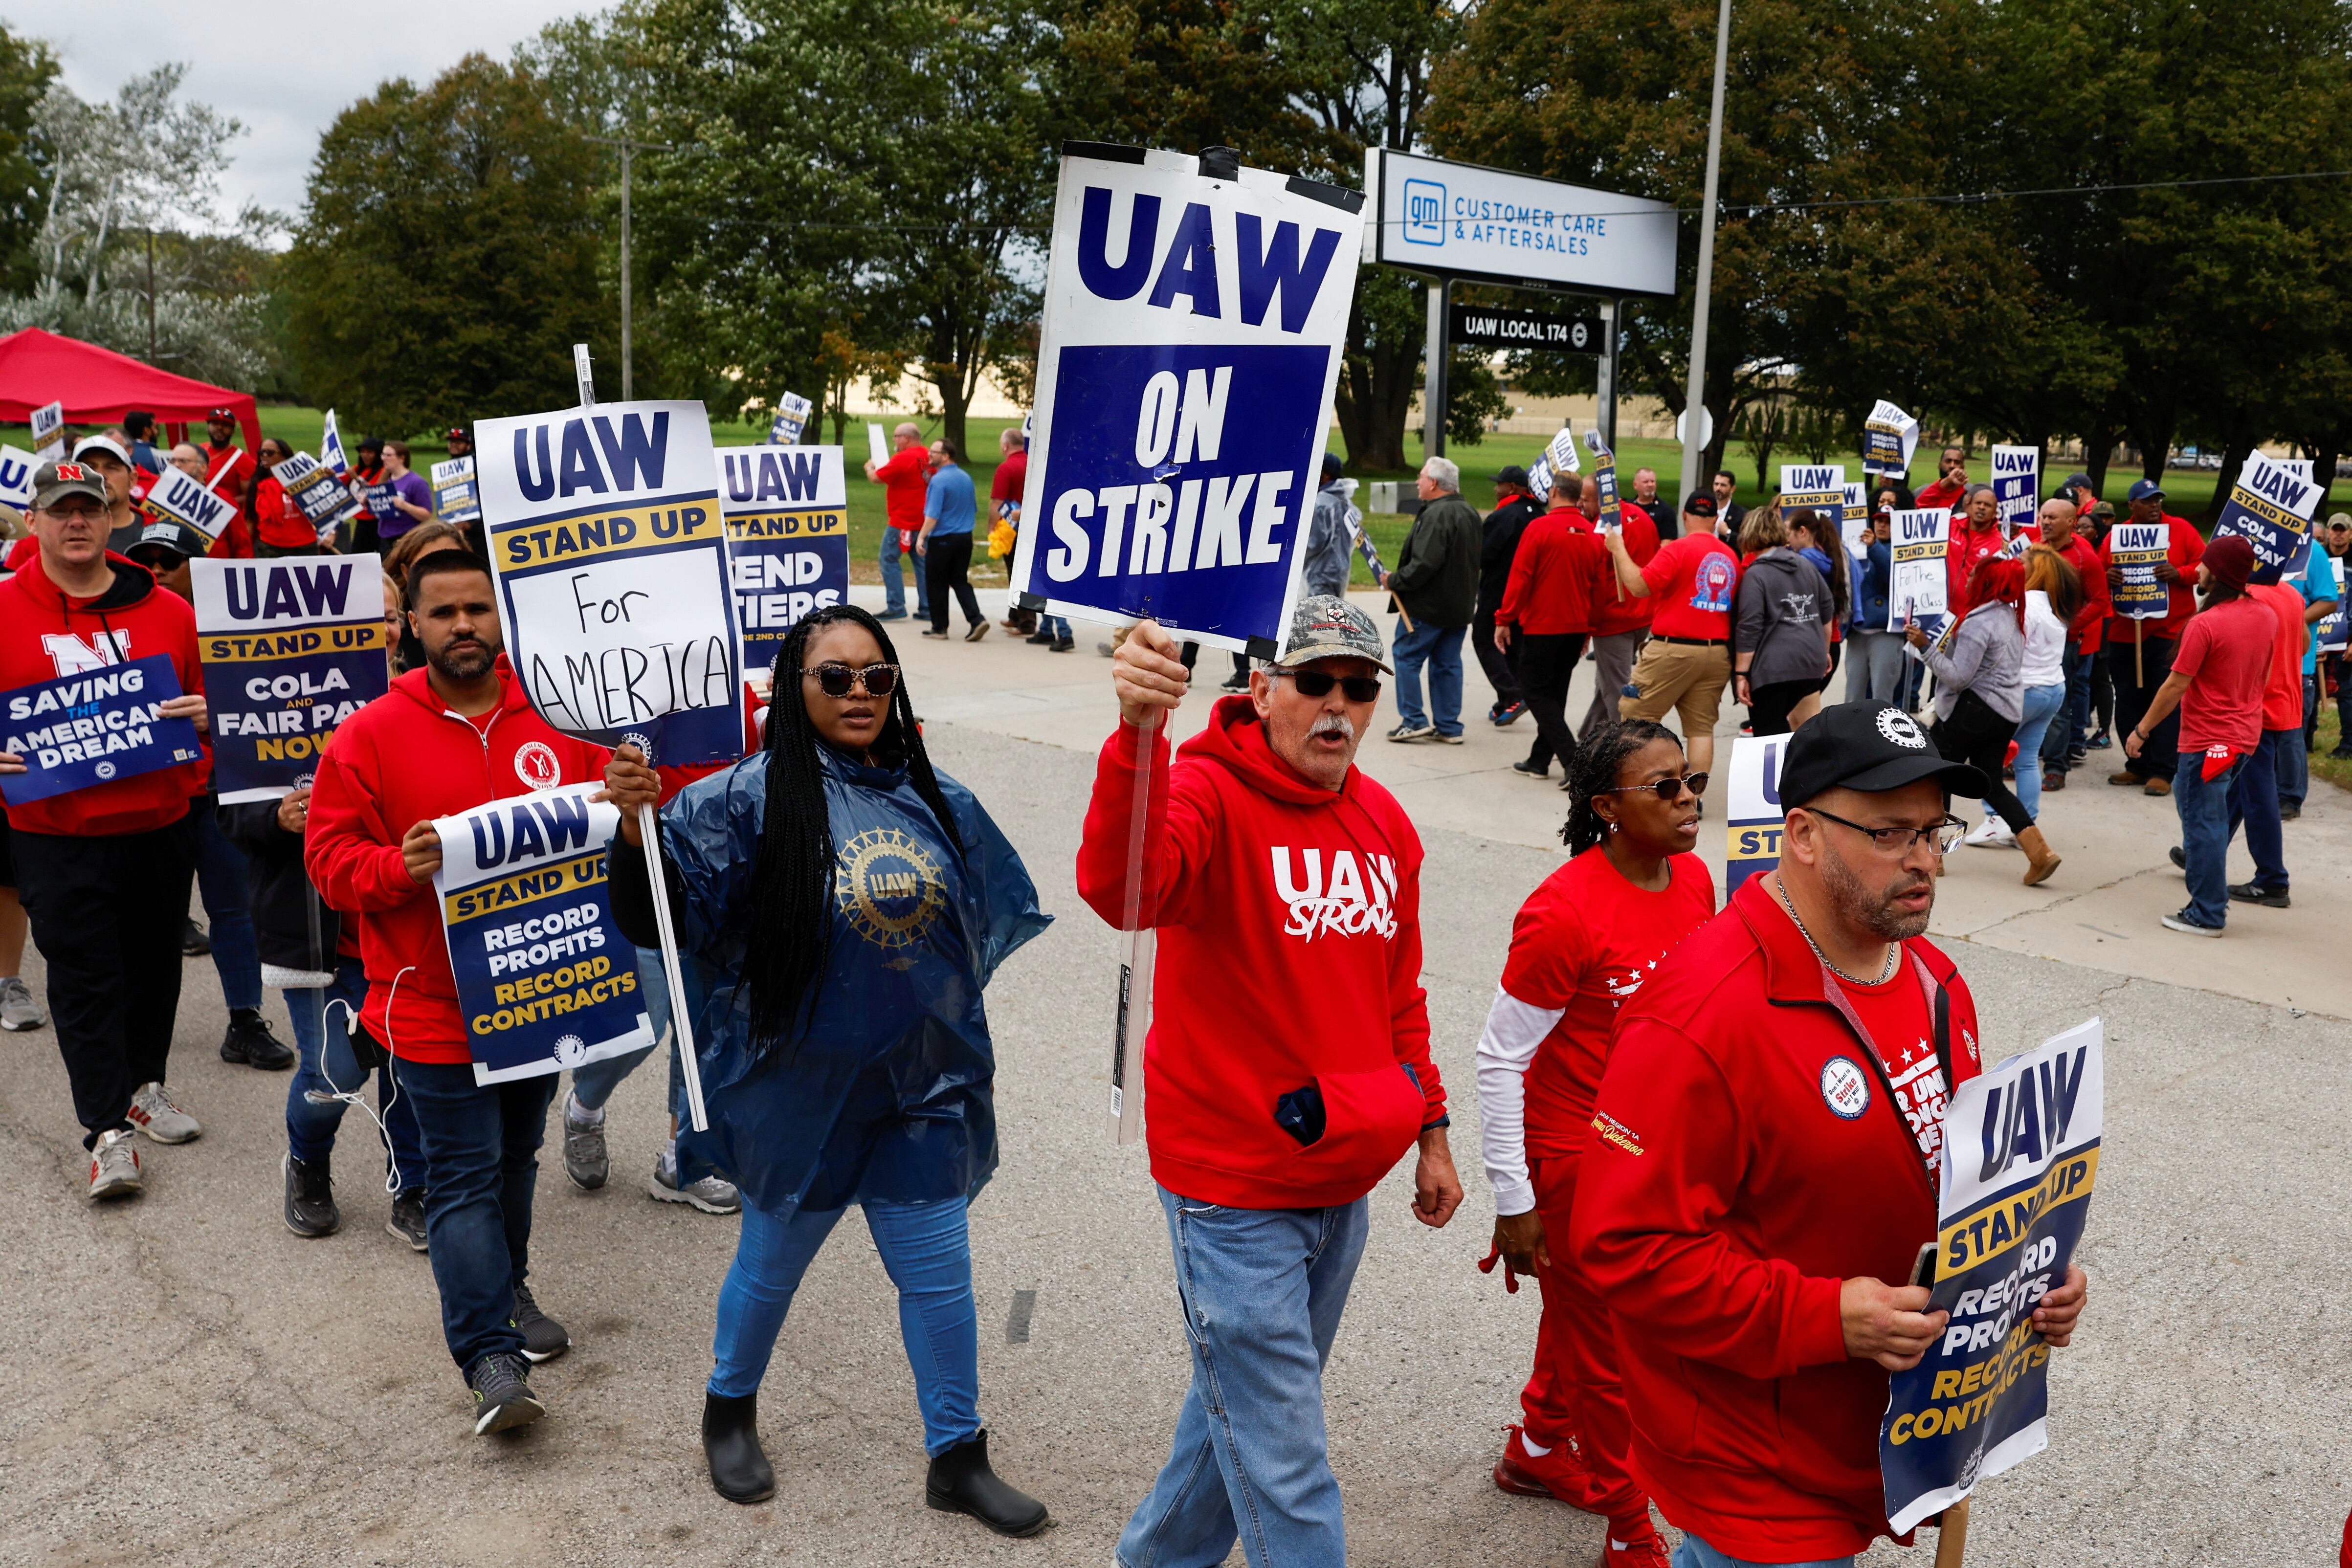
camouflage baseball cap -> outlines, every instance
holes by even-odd
[[[1330,657],[1360,657],[1372,663],[1384,673],[1393,673],[1383,658],[1384,647],[1379,632],[1370,616],[1343,599],[1333,595],[1311,595],[1302,598],[1295,607],[1284,650],[1276,665],[1287,668]]]

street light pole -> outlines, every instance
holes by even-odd
[[[1696,493],[1707,433],[1703,427],[1705,377],[1713,256],[1717,213],[1731,0],[1719,0],[1709,133],[1691,338],[1679,495],[1685,498]]]
[[[633,152],[637,150],[677,151],[673,144],[658,143],[623,137],[589,137],[592,142],[617,147],[621,155],[621,223],[620,258],[622,401],[633,401],[633,315],[631,244],[631,178]]]

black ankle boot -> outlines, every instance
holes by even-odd
[[[968,1513],[999,1534],[1022,1538],[1038,1532],[1051,1521],[1046,1506],[998,1479],[989,1464],[986,1435],[985,1431],[930,1459],[925,1498],[930,1509]]]
[[[724,1499],[748,1505],[770,1500],[776,1492],[773,1470],[761,1445],[756,1429],[756,1395],[728,1398],[707,1392],[701,1435],[714,1487]]]

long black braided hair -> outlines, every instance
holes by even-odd
[[[815,632],[845,622],[861,626],[876,639],[885,661],[896,664],[898,658],[889,635],[872,614],[853,605],[837,605],[815,611],[793,626],[776,655],[764,743],[766,800],[751,885],[750,917],[753,936],[747,957],[753,1053],[764,1058],[793,1034],[827,961],[835,885],[835,853],[818,747],[823,744],[809,718],[803,671],[807,646]],[[965,849],[923,745],[902,673],[873,752],[877,763],[903,766],[961,861]]]
[[[1629,719],[1604,726],[1590,741],[1580,746],[1569,768],[1568,789],[1571,799],[1570,811],[1559,834],[1573,856],[1601,842],[1608,831],[1605,823],[1593,808],[1596,796],[1618,788],[1623,760],[1654,741],[1664,740],[1681,747],[1681,738],[1664,726],[1650,720]]]

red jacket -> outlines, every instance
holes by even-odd
[[[1615,570],[1605,547],[1576,507],[1550,509],[1527,524],[1517,544],[1496,622],[1529,636],[1591,632],[1597,593],[1606,593]]]
[[[557,732],[534,712],[502,655],[497,665],[504,696],[485,731],[446,707],[430,687],[428,669],[410,671],[335,731],[319,764],[310,807],[304,862],[312,883],[330,907],[361,915],[361,947],[370,988],[362,1017],[372,1036],[405,1060],[457,1064],[471,1060],[467,1033],[457,1002],[444,924],[432,887],[409,877],[399,846],[410,827],[494,800],[558,785],[601,779],[608,752]]]
[[[1187,1198],[1245,1208],[1317,1207],[1349,1203],[1367,1193],[1445,1112],[1445,1094],[1429,1051],[1418,914],[1421,843],[1405,811],[1381,785],[1353,768],[1337,793],[1318,788],[1273,755],[1247,696],[1219,700],[1205,731],[1185,743],[1171,768],[1165,739],[1154,736],[1140,920],[1159,929],[1152,1023],[1144,1051],[1147,1136],[1155,1181]],[[1121,923],[1139,731],[1123,722],[1101,752],[1076,870],[1080,895],[1114,926]],[[1328,1119],[1323,1138],[1304,1148],[1274,1120],[1278,1098],[1312,1082],[1322,1089]]]
[[[1911,1128],[1874,1072],[1867,1104],[1851,1121],[1831,1108],[1823,1085],[1834,1058],[1867,1063],[1871,1052],[1825,995],[1822,967],[1761,876],[1743,883],[1722,913],[1675,947],[1620,1017],[1583,1159],[1570,1238],[1572,1250],[1612,1315],[1633,1424],[1632,1465],[1667,1518],[1731,1555],[1766,1561],[1844,1557],[1887,1531],[1877,1446],[1889,1375],[1873,1362],[1847,1358],[1839,1307],[1842,1281],[1861,1275],[1902,1284],[1937,1228],[1937,1194]],[[1950,1043],[1956,1081],[1980,1071],[1973,1001],[1948,958],[1923,938],[1904,945],[1950,993]]]
[[[1627,593],[1616,580],[1612,559],[1604,559],[1592,598],[1592,635],[1597,638],[1649,627],[1655,610],[1654,598]],[[1661,548],[1657,528],[1650,514],[1636,501],[1621,501],[1621,528],[1626,550],[1636,567],[1646,566]]]
[[[875,478],[886,486],[886,509],[888,525],[912,534],[921,530],[929,475],[928,452],[920,446],[910,446],[897,453],[877,469]]]
[[[113,586],[93,601],[68,600],[47,576],[37,547],[0,586],[0,690],[8,690],[109,664],[160,654],[171,656],[184,694],[202,694],[204,687],[194,612],[186,601],[158,588],[147,570],[109,551],[105,559],[114,572]],[[205,791],[208,765],[187,763],[6,808],[9,821],[16,830],[58,835],[115,836],[152,831],[176,822],[187,814],[190,799]]]
[[[1951,520],[1948,550],[1948,603],[1953,615],[1969,602],[1966,591],[1969,579],[1979,562],[2001,552],[2009,543],[1998,522],[1985,530],[1970,529],[1964,516],[1955,515]]]
[[[2161,518],[2168,528],[2167,560],[2180,575],[2168,585],[2168,612],[2164,618],[2135,623],[2128,616],[2110,616],[2105,637],[2110,644],[2133,643],[2136,624],[2141,629],[2137,635],[2147,640],[2177,640],[2190,615],[2195,612],[2196,567],[2204,554],[2205,541],[2189,520],[2167,514]],[[2112,563],[2113,528],[2098,546],[2102,570]],[[2127,515],[2118,518],[2118,523],[2133,521]]]
[[[1915,493],[1915,505],[1916,508],[1956,510],[1968,491],[1968,483],[1940,478]]]
[[[2102,644],[2105,625],[2112,612],[2111,599],[2100,550],[2081,533],[2076,531],[2059,552],[2074,570],[2084,592],[2084,604],[2070,622],[2069,632],[2078,653],[2085,654],[2095,653]]]

